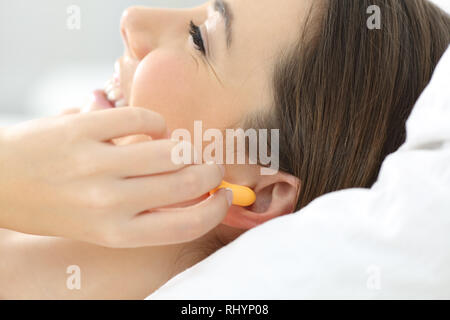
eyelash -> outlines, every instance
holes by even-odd
[[[206,52],[203,39],[202,37],[200,28],[191,21],[190,24],[190,32],[189,32],[192,37],[197,50],[201,51],[203,55],[206,55]]]

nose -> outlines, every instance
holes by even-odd
[[[129,55],[139,60],[146,56],[152,49],[152,45],[154,45],[155,40],[154,36],[148,34],[150,30],[148,23],[144,21],[144,16],[143,9],[136,7],[131,7],[124,12],[121,19],[121,32],[125,47],[128,51]],[[145,32],[148,37],[143,37]]]
[[[149,53],[164,43],[178,39],[187,32],[186,29],[189,23],[189,17],[192,17],[192,12],[188,12],[184,10],[156,9],[141,7],[131,7],[124,12],[121,19],[121,32],[125,46],[131,56],[136,59],[141,60]]]

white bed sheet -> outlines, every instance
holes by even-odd
[[[408,137],[406,143],[384,162],[378,181],[371,189],[356,189],[341,191],[323,196],[298,213],[276,219],[250,231],[203,261],[177,276],[148,298],[151,299],[355,299],[450,298],[450,79],[450,48],[441,61],[430,84],[417,103],[407,124]]]

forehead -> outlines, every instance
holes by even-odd
[[[313,0],[259,0],[255,1],[243,0],[228,0],[234,13],[234,26],[236,30],[236,40],[238,45],[244,44],[247,40],[252,39],[253,44],[266,45],[283,43],[288,43],[295,40],[299,33],[302,23],[308,12]]]
[[[256,68],[260,66],[268,65],[275,60],[279,52],[291,44],[298,39],[304,21],[314,0],[227,0],[230,8],[233,13],[233,41],[230,54],[234,61],[238,60],[243,62],[249,67]]]

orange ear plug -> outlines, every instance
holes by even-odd
[[[256,200],[256,195],[254,191],[247,187],[239,185],[232,184],[225,181],[223,181],[220,186],[210,192],[210,196],[216,192],[221,189],[227,188],[232,190],[233,192],[233,200],[232,204],[237,206],[246,207],[252,205]]]

